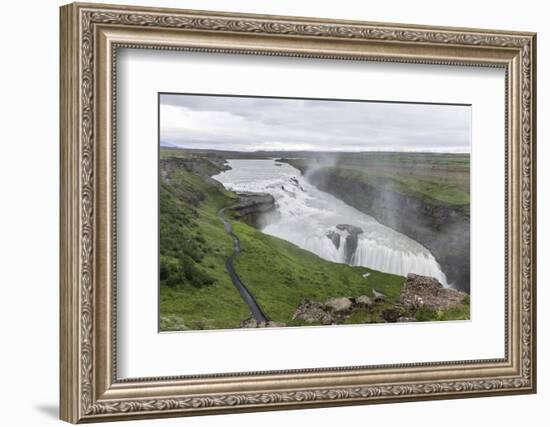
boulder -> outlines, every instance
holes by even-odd
[[[362,234],[364,232],[363,231],[360,227],[348,224],[337,224],[336,227],[339,230],[343,231],[347,231],[349,234],[354,235]]]
[[[403,311],[396,307],[392,307],[386,309],[382,311],[381,316],[386,322],[393,323],[397,322],[403,315]]]
[[[336,319],[321,303],[304,299],[300,304],[293,316],[293,320],[301,320],[307,323],[319,323],[324,325],[328,325],[334,323]]]
[[[241,322],[241,328],[255,328],[259,327],[260,322],[253,318],[247,318]]]
[[[336,249],[339,249],[340,247],[341,235],[336,232],[332,230],[330,230],[325,234],[327,238],[329,238],[332,242]]]
[[[238,199],[238,203],[232,207],[237,217],[247,215],[251,213],[262,213],[267,212],[275,208],[275,199],[271,194],[265,193],[239,192],[241,193],[237,193]]]
[[[345,231],[349,234],[345,238],[345,245],[344,249],[345,257],[345,263],[350,264],[356,251],[358,244],[358,236],[364,232],[360,227],[348,224],[337,224],[336,228],[341,231]]]
[[[406,308],[415,310],[424,307],[434,310],[446,309],[454,305],[462,303],[468,295],[464,292],[451,288],[445,288],[436,278],[413,274],[409,274],[405,283],[401,291],[400,301]]]
[[[351,299],[346,297],[341,297],[337,298],[332,298],[328,299],[325,303],[325,308],[335,313],[341,314],[350,312],[353,306],[353,303]]]
[[[235,218],[239,219],[254,225],[258,225],[262,216],[275,210],[276,208],[275,198],[270,194],[264,193],[241,192],[237,194],[238,198],[238,202],[233,206],[231,208],[234,214]]]
[[[372,299],[365,295],[361,295],[355,299],[355,302],[357,306],[362,308],[366,308],[372,305]]]

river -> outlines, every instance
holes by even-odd
[[[260,225],[262,232],[288,241],[329,261],[367,267],[379,271],[405,276],[410,273],[434,277],[447,287],[446,278],[439,265],[428,249],[412,239],[378,222],[373,218],[348,205],[339,199],[318,189],[307,181],[297,169],[286,163],[280,163],[271,159],[233,159],[227,161],[231,169],[212,177],[234,192],[268,193],[274,196],[276,203],[276,210],[263,216]]]

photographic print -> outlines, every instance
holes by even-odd
[[[468,320],[470,315],[470,179],[471,105],[329,99],[310,99],[204,94],[159,93],[159,328],[161,332],[195,330]]]

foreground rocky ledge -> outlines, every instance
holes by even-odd
[[[410,309],[417,309],[424,307],[433,310],[443,310],[455,305],[462,303],[468,295],[464,292],[451,288],[444,288],[440,282],[433,278],[414,274],[409,274],[401,292],[400,301],[404,306]]]
[[[299,306],[293,316],[293,320],[300,320],[309,323],[317,323],[325,325],[341,323],[351,314],[354,309],[361,308],[368,308],[373,302],[368,296],[364,295],[357,298],[349,298],[345,297],[331,298],[323,303],[304,299]]]
[[[409,274],[403,285],[398,302],[392,302],[387,300],[386,296],[373,289],[373,296],[363,295],[356,297],[345,297],[331,298],[323,302],[314,301],[307,299],[303,299],[293,315],[293,320],[301,321],[307,324],[318,324],[322,325],[341,324],[357,310],[365,310],[372,313],[379,313],[376,321],[389,323],[400,322],[412,322],[417,321],[417,313],[424,308],[438,313],[467,302],[469,297],[466,293],[450,288],[446,288],[434,278],[413,274]]]

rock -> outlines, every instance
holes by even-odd
[[[360,227],[348,224],[337,224],[336,228],[341,231],[345,231],[348,233],[345,239],[345,263],[350,264],[356,251],[358,244],[358,236],[364,232]]]
[[[257,224],[261,215],[274,210],[276,206],[274,197],[271,194],[265,193],[242,192],[237,194],[238,198],[238,203],[231,208],[236,218],[246,221],[252,224]]]
[[[355,299],[355,302],[357,306],[362,308],[366,308],[372,305],[372,299],[365,295],[361,295]]]
[[[467,293],[450,288],[446,288],[435,278],[413,274],[409,274],[405,283],[401,291],[400,301],[406,308],[415,310],[421,307],[425,307],[433,310],[446,309],[453,305],[462,303],[468,295]]]
[[[333,312],[338,314],[347,313],[352,310],[353,304],[351,298],[341,297],[339,298],[332,298],[328,299],[325,303],[325,308],[327,308]]]
[[[255,319],[253,318],[249,318],[244,320],[241,322],[241,327],[244,328],[256,328],[259,326],[259,322]]]
[[[303,299],[293,316],[293,320],[301,320],[308,323],[319,323],[324,325],[328,325],[334,323],[336,319],[332,314],[328,312],[324,305],[318,302]]]
[[[347,224],[337,224],[336,227],[337,229],[342,231],[346,231],[350,234],[355,235],[362,234],[363,230],[359,227],[353,225]]]
[[[330,239],[335,247],[337,248],[335,249],[339,249],[340,247],[341,236],[337,232],[330,230],[326,233],[326,237]]]
[[[268,321],[266,326],[269,327],[286,327],[287,325],[283,322]]]
[[[270,321],[264,322],[258,322],[256,319],[252,318],[248,318],[241,322],[241,327],[244,328],[255,328],[276,327],[285,327],[286,325],[285,323],[281,322]]]
[[[293,185],[298,187],[300,185],[298,179],[294,177],[292,177],[291,176],[290,181]]]
[[[402,311],[397,308],[386,308],[381,314],[382,318],[387,322],[392,323],[394,323],[398,321],[398,319],[402,317]]]
[[[272,210],[275,206],[275,199],[271,194],[263,193],[242,192],[237,194],[239,198],[237,205],[232,208],[235,212],[237,216],[242,216],[251,213],[259,213]]]

